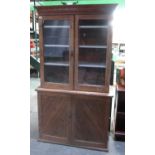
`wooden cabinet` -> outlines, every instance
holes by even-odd
[[[125,88],[123,88],[119,86],[117,86],[116,93],[116,98],[114,108],[114,112],[113,116],[114,114],[113,123],[113,133],[115,140],[118,140],[125,141]]]
[[[39,118],[39,130],[40,140],[56,143],[66,144],[71,145],[82,147],[91,148],[101,150],[107,150],[108,144],[108,138],[109,118],[110,102],[112,94],[105,93],[93,93],[91,94],[87,92],[62,90],[55,90],[43,88],[38,88],[38,96]]]
[[[39,28],[40,32],[39,34],[41,54],[40,61],[41,59],[40,67],[41,85],[38,89],[39,128],[40,134],[40,140],[83,147],[103,150],[107,150],[108,144],[109,109],[112,96],[109,89],[110,81],[112,34],[111,26],[112,12],[116,5],[70,5],[66,6],[37,7],[39,15]]]

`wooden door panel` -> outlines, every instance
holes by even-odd
[[[73,138],[74,143],[78,145],[82,145],[94,147],[107,147],[108,131],[108,122],[109,106],[107,98],[95,97],[88,96],[90,97],[88,97],[82,96],[80,97],[74,97],[75,102],[74,109],[73,129]]]
[[[65,143],[68,142],[69,134],[69,124],[70,102],[70,97],[67,95],[56,94],[42,93],[40,96],[40,113],[39,111],[40,119],[40,134],[42,139],[51,140],[56,142],[56,141],[60,142],[60,141]]]

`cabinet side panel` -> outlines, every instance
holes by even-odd
[[[41,15],[39,18],[39,41],[40,55],[40,75],[41,87],[44,81],[44,71],[42,70],[44,70],[43,66],[44,62],[43,55],[43,30],[42,32],[43,19]]]
[[[108,44],[107,49],[106,62],[106,66],[108,66],[107,70],[106,70],[105,85],[108,89],[109,88],[110,82],[111,69],[111,65],[112,61],[111,63],[112,55],[112,28],[110,24],[111,21],[109,19],[109,25],[108,29],[107,42],[108,43],[107,46]],[[109,92],[109,89],[108,90]]]

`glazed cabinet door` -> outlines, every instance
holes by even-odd
[[[78,90],[91,91],[104,92],[108,92],[109,88],[110,71],[111,41],[111,26],[110,26],[108,17],[104,16],[99,16],[93,15],[89,16],[85,15],[78,15],[80,16],[76,16],[75,24],[76,28],[75,36],[76,36],[75,44],[76,48],[75,61],[75,89]]]
[[[52,142],[57,143],[69,144],[70,135],[71,131],[71,108],[70,96],[69,95],[65,95],[54,93],[51,94],[50,92],[39,92],[38,97],[38,104],[39,110],[38,108],[39,118],[39,135],[41,140],[48,141]]]
[[[82,146],[90,148],[107,149],[108,135],[109,114],[109,98],[100,97],[84,96],[80,95],[82,96],[74,97],[74,101],[73,124],[73,132],[72,130],[73,136],[73,144],[75,145]]]
[[[41,50],[41,83],[42,87],[50,88],[67,89],[72,89],[73,85],[73,16],[45,16],[47,17],[42,17],[42,19],[40,23],[40,38],[41,44],[40,42]]]

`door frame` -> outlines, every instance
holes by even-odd
[[[109,92],[110,76],[111,63],[110,61],[111,57],[111,53],[112,45],[111,46],[112,40],[112,29],[110,24],[111,16],[105,15],[90,15],[92,16],[86,15],[76,15],[75,18],[75,57],[74,74],[74,86],[75,90],[87,91],[102,92]],[[106,59],[106,66],[108,66],[109,67],[105,68],[105,84],[103,85],[97,85],[83,84],[79,84],[78,81],[78,64],[79,48],[78,49],[79,43],[79,30],[78,25],[79,27],[79,20],[81,19],[86,19],[84,20],[95,19],[106,19],[108,20],[107,41]]]
[[[70,15],[66,15],[62,16],[61,15],[59,16],[41,16],[39,19],[39,36],[40,44],[39,42],[40,48],[40,71],[41,83],[41,87],[53,89],[66,89],[70,90],[73,89],[73,71],[74,53],[73,55],[74,49],[74,16]],[[43,37],[43,25],[45,20],[68,20],[70,21],[69,38],[69,46],[70,44],[69,51],[69,83],[67,84],[60,83],[46,82],[44,78],[44,52]]]

